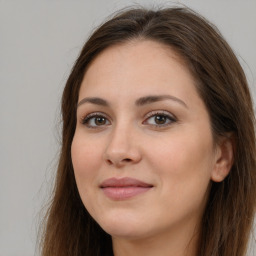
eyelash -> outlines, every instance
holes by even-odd
[[[108,117],[104,114],[100,112],[93,112],[95,113],[91,113],[81,119],[81,123],[84,125],[85,125],[89,128],[96,129],[101,127],[96,125],[97,126],[94,126],[88,124],[94,117],[94,119],[100,117],[98,118],[103,118],[109,122],[110,122]]]
[[[81,119],[81,123],[89,128],[94,129],[99,129],[109,125],[111,123],[106,115],[100,112],[94,112],[96,113],[91,113]],[[165,120],[168,120],[168,123],[160,124],[148,124],[151,126],[155,128],[159,128],[160,129],[169,126],[174,123],[177,122],[177,118],[173,115],[166,111],[162,110],[157,110],[159,111],[153,111],[148,113],[145,117],[145,121],[142,122],[143,125],[149,125],[145,123],[153,117],[158,117],[156,116],[165,118]],[[89,124],[90,121],[94,119],[94,125],[96,119],[94,118],[104,118],[108,124],[98,125],[93,126]]]
[[[149,124],[152,126],[156,128],[161,128],[159,129],[169,126],[174,123],[177,122],[177,118],[175,116],[168,112],[163,110],[159,110],[157,111],[153,111],[147,114],[145,118],[147,119],[144,122],[143,120],[143,124],[151,118],[155,117],[155,119],[158,115],[158,117],[162,117],[166,118],[167,121],[168,119],[168,123],[160,124]]]

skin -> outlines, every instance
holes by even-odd
[[[216,145],[213,140],[208,112],[196,89],[194,79],[184,63],[176,53],[168,47],[155,42],[138,40],[110,47],[103,51],[91,64],[86,72],[80,88],[77,112],[77,124],[71,150],[76,181],[81,198],[87,210],[106,232],[112,236],[113,246],[115,256],[140,255],[196,256],[197,245],[200,227],[200,223],[207,199],[211,180],[222,181],[228,173],[232,162],[232,145],[226,138]],[[146,192],[125,200],[113,200],[107,197],[99,186],[104,180],[113,177],[119,178],[130,177],[152,184],[152,188]],[[149,96],[168,95],[172,97],[152,102],[138,104],[138,98]],[[102,101],[88,101],[88,97],[96,97],[108,102],[106,107]],[[160,124],[156,121],[157,116],[164,122]],[[92,113],[101,118],[96,120]]]

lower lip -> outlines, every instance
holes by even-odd
[[[116,200],[123,200],[131,198],[143,193],[144,193],[151,189],[153,187],[106,187],[102,189],[105,195],[111,199]]]

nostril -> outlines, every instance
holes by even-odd
[[[108,159],[107,162],[110,166],[112,163],[112,161]]]
[[[123,159],[124,162],[131,162],[132,160],[128,158]]]
[[[123,160],[119,161],[116,162],[109,159],[106,160],[107,164],[109,165],[113,165],[114,164],[115,165],[116,164],[129,163],[133,161],[129,158],[124,158],[126,159],[121,159]]]

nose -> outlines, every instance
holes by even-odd
[[[107,164],[119,168],[123,167],[127,165],[131,165],[140,162],[141,158],[141,154],[139,145],[135,135],[135,132],[130,129],[124,129],[116,127],[112,132],[105,150],[104,155],[104,159]]]

